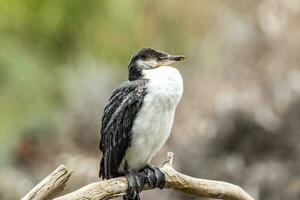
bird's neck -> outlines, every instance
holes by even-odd
[[[170,66],[163,66],[148,70],[142,70],[142,74],[143,78],[150,79],[148,80],[165,81],[165,80],[177,82],[182,82],[182,78],[180,73],[177,69]]]
[[[166,109],[175,108],[179,101],[181,97],[183,90],[183,83],[181,75],[179,71],[175,68],[168,66],[162,66],[157,68],[149,70],[143,70],[144,78],[149,80],[148,89],[148,94],[153,97],[158,104],[155,105],[160,105]]]

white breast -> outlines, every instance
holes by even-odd
[[[164,66],[158,68],[144,71],[144,77],[150,80],[148,84],[148,92],[144,100],[142,107],[137,116],[132,129],[133,133],[133,140],[131,146],[127,151],[125,157],[131,170],[138,170],[146,165],[159,150],[169,137],[174,117],[175,109],[182,95],[183,89],[182,77],[177,69],[168,66]]]

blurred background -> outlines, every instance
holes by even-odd
[[[132,54],[142,47],[151,47],[175,54],[184,54],[188,58],[185,62],[176,64],[184,79],[185,91],[177,110],[171,137],[154,160],[154,164],[161,164],[167,151],[173,151],[175,155],[175,169],[192,176],[231,182],[241,186],[258,200],[300,199],[300,17],[300,0],[188,0],[150,0],[146,1],[130,0],[90,1],[78,0],[0,0],[0,178],[0,200],[18,200],[59,165],[63,164],[75,171],[65,192],[69,192],[98,179],[100,154],[98,150],[102,112],[113,88],[127,79],[127,66]],[[157,199],[197,199],[178,192],[167,190],[143,192],[142,196],[144,200]]]

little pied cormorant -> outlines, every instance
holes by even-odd
[[[170,134],[173,122],[176,107],[181,98],[183,90],[183,82],[180,72],[176,69],[167,65],[175,62],[184,60],[185,56],[175,56],[149,48],[143,48],[136,53],[132,58],[128,67],[129,72],[128,81],[117,87],[113,92],[104,110],[102,121],[100,148],[102,155],[99,174],[103,179],[108,179],[120,176],[125,174],[128,180],[129,187],[127,195],[124,199],[139,199],[139,193],[146,182],[155,187],[163,188],[164,184],[164,174],[156,167],[151,167],[149,163],[153,156],[157,153],[168,138]]]

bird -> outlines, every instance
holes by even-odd
[[[120,85],[114,90],[105,107],[102,119],[101,135],[99,147],[102,154],[99,173],[99,177],[103,179],[109,179],[125,175],[128,181],[128,190],[124,199],[132,199],[136,200],[140,199],[139,194],[143,188],[145,183],[149,183],[153,187],[157,187],[162,189],[165,183],[164,175],[158,168],[150,165],[150,161],[166,142],[170,135],[176,108],[182,96],[183,90],[183,79],[178,69],[170,66],[172,63],[184,60],[186,58],[181,55],[173,55],[151,48],[142,48],[133,55],[128,66],[128,80]]]

